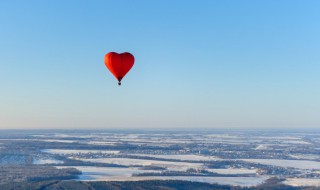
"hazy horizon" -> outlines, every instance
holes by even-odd
[[[160,2],[139,0],[135,1],[124,0],[116,1],[0,1],[0,8],[0,87],[0,129],[121,129],[158,129],[185,128],[196,129],[200,128],[261,129],[316,129],[320,127],[320,23],[320,1],[235,1],[171,1],[165,0]],[[120,52],[131,52],[136,58],[135,65],[123,80],[121,87],[103,64],[104,55],[111,51]]]

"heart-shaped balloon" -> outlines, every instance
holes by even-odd
[[[109,52],[109,53],[105,55],[105,57],[104,61],[106,66],[119,82],[118,84],[121,85],[121,81],[123,78],[129,71],[133,66],[134,64],[134,56],[131,54],[127,52],[122,53],[120,54],[113,52]]]

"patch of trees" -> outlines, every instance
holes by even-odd
[[[77,179],[78,177],[81,173],[82,172],[74,168],[70,168],[58,169],[54,167],[48,166],[35,166],[29,165],[31,166],[12,166],[0,167],[0,184],[3,184],[11,182],[35,181],[52,180],[60,180],[73,179]]]
[[[67,166],[71,166],[69,167],[76,166],[86,166],[103,167],[115,167],[128,168],[128,166],[120,165],[119,164],[105,163],[92,162],[79,160],[66,158],[61,156],[58,156],[59,160],[63,161],[63,163],[57,164],[51,164],[52,165]],[[50,164],[48,164],[46,165],[50,165]]]
[[[72,181],[49,181],[33,182],[11,183],[3,185],[0,185],[0,189],[29,190],[59,190],[63,189],[74,190],[316,190],[316,187],[293,187],[285,185],[280,182],[283,180],[276,178],[271,178],[261,185],[254,187],[243,187],[226,185],[212,184],[196,182],[185,181],[175,180],[161,180],[139,181],[110,182],[94,182]]]
[[[28,190],[59,190],[63,189],[74,190],[210,190],[214,189],[225,190],[249,190],[249,188],[233,187],[233,186],[213,184],[201,183],[196,182],[180,181],[172,180],[162,181],[153,180],[151,181],[137,181],[115,182],[91,182],[69,181],[52,181],[38,182],[26,183],[12,184],[0,185],[0,189]]]

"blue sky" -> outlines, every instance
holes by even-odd
[[[0,129],[21,128],[81,128],[85,129],[100,128],[200,128],[315,128],[320,126],[320,1],[269,0],[261,1],[245,0],[209,1],[173,0],[153,1],[148,0],[88,1],[81,0],[55,1],[32,0],[28,1],[0,0]],[[135,65],[123,80],[123,85],[119,87],[116,80],[103,64],[104,55],[110,51],[122,52],[129,51],[136,57]]]

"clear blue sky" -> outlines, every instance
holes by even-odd
[[[200,127],[213,128],[293,128],[320,127],[320,1],[316,0],[263,0],[259,1],[249,0],[175,0],[116,0],[104,1],[71,0],[31,1],[1,0],[0,8],[0,128],[85,128],[162,128],[185,127],[196,129]],[[116,80],[109,72],[103,63],[104,55],[110,51],[123,52],[131,52],[136,58],[135,66],[123,80],[123,85],[119,87]]]

